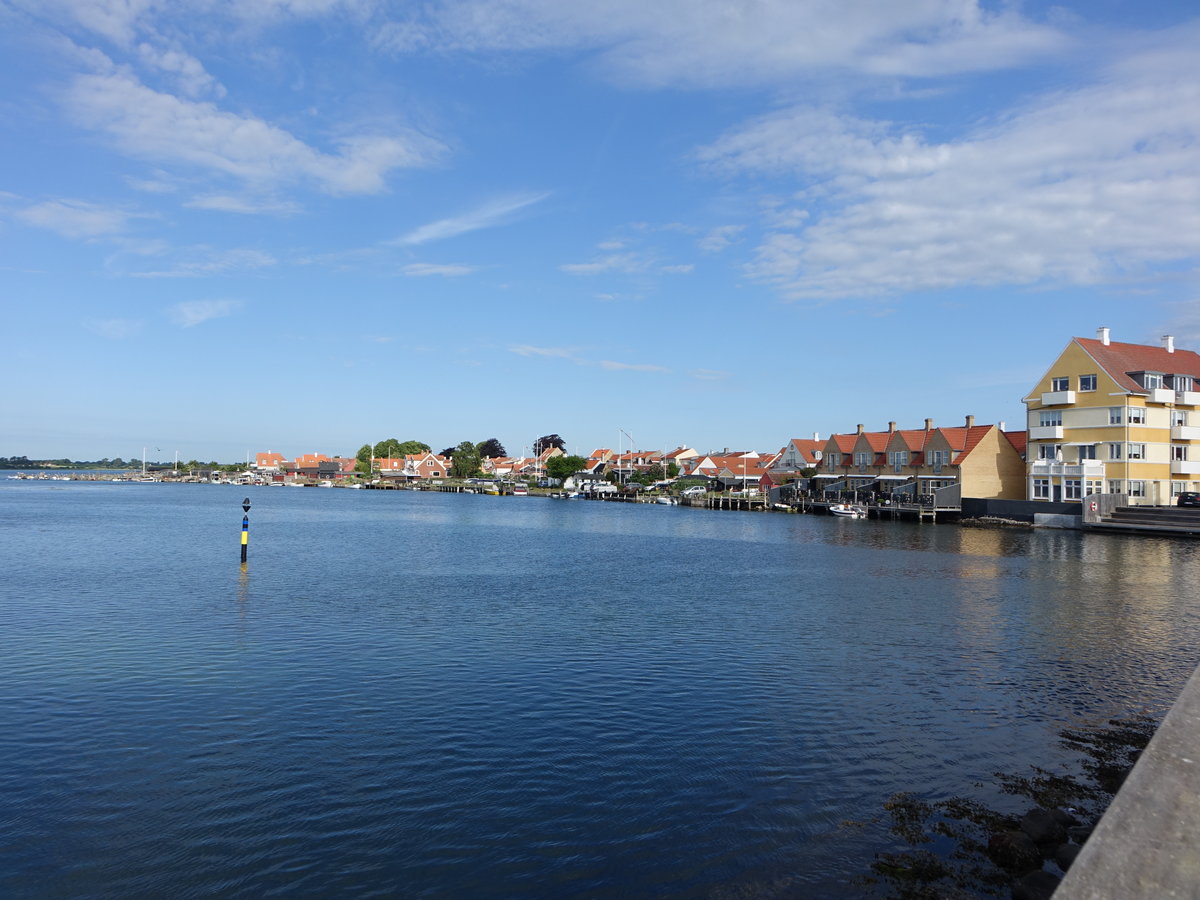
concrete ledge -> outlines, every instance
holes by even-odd
[[[1036,513],[1033,518],[1034,526],[1040,528],[1082,529],[1082,515],[1074,515]]]
[[[1196,670],[1055,893],[1054,900],[1080,900],[1194,898],[1200,896],[1200,684],[1200,669]]]

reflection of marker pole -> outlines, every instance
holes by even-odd
[[[251,506],[250,500],[248,497],[243,500],[242,506],[245,514],[242,521],[241,544],[241,563],[247,563],[247,555],[249,531],[248,512]]]

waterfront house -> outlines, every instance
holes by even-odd
[[[962,497],[1018,500],[1024,498],[1024,432],[1006,432],[1001,424],[975,425],[974,416],[967,415],[963,426],[938,428],[930,432],[925,444],[921,463],[913,473],[919,482],[919,493],[937,496],[939,506],[959,506]]]
[[[278,451],[256,452],[256,460],[255,467],[259,472],[266,473],[274,473],[282,471],[285,466],[287,461],[285,456]]]
[[[818,467],[823,456],[824,444],[819,438],[819,434],[815,433],[811,439],[792,438],[779,452],[769,468],[772,483],[781,483],[786,480],[794,479],[801,470]]]
[[[830,490],[835,491],[847,489],[847,482],[852,470],[853,453],[857,439],[863,433],[864,425],[858,424],[856,433],[842,434],[831,434],[823,446],[820,470],[815,477],[815,486],[818,491]]]
[[[406,455],[403,473],[405,477],[411,480],[440,479],[447,477],[451,468],[451,459],[428,451],[422,453]]]
[[[1183,491],[1200,491],[1200,354],[1175,347],[1174,337],[1164,335],[1160,347],[1112,341],[1109,328],[1100,328],[1095,339],[1073,337],[1027,397],[1028,456],[1026,493],[1030,500],[1073,501],[1095,493],[1126,494],[1133,505],[1167,504]]]

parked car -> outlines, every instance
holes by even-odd
[[[708,492],[704,486],[698,485],[686,488],[681,492],[683,497],[696,497],[705,495]]]
[[[1177,497],[1177,505],[1183,507],[1200,507],[1200,493],[1196,492],[1182,492]]]

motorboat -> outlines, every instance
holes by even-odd
[[[832,515],[847,518],[867,518],[867,510],[865,507],[842,503],[829,505],[828,512]]]

